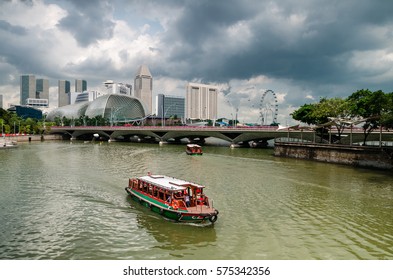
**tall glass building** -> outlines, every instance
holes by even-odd
[[[34,75],[20,75],[20,105],[29,105],[35,107],[48,107],[49,103],[49,79],[36,79]]]
[[[27,105],[28,99],[31,98],[36,98],[36,79],[34,75],[21,75],[20,78],[20,104],[23,105]]]
[[[49,102],[49,80],[47,79],[36,79],[36,94],[35,98],[40,99],[47,99]]]
[[[83,92],[87,90],[87,84],[86,80],[84,80],[76,79],[75,82],[75,92]]]
[[[71,86],[70,81],[64,80],[59,80],[58,83],[58,107],[60,107],[65,106],[70,104],[70,100]]]
[[[158,94],[156,98],[156,107],[157,117],[160,118],[165,118],[172,117],[176,116],[177,118],[184,119],[185,115],[185,98],[183,97],[174,96],[170,96],[162,94]]]

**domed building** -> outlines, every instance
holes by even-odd
[[[72,118],[76,119],[80,117],[85,115],[85,112],[90,102],[80,102],[74,104],[63,106],[55,109],[49,112],[46,118],[46,120],[50,121],[54,121],[56,117],[62,118],[64,117],[68,119],[72,119]]]
[[[146,111],[144,106],[141,101],[137,98],[126,95],[120,94],[108,94],[100,97],[90,103],[86,110],[85,115],[91,118],[98,116],[118,122],[126,122],[132,120],[143,119],[146,115]]]
[[[74,118],[79,118],[83,116],[88,116],[90,119],[100,115],[103,118],[108,119],[112,122],[123,122],[123,123],[142,119],[146,117],[146,112],[145,105],[137,98],[121,94],[106,94],[90,102],[82,102],[57,108],[49,113],[46,119],[49,121],[54,121],[57,116],[61,118],[65,117],[69,119]]]

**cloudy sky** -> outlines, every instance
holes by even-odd
[[[393,92],[393,2],[386,0],[296,0],[164,0],[119,0],[111,1],[89,0],[1,0],[0,5],[0,92],[3,96],[4,108],[10,103],[19,103],[19,80],[21,74],[34,74],[38,77],[50,79],[50,102],[52,107],[57,105],[57,80],[62,79],[85,79],[88,83],[88,89],[98,89],[104,80],[111,79],[118,82],[132,83],[139,65],[147,64],[154,78],[153,95],[160,93],[184,96],[186,82],[198,82],[218,85],[220,89],[219,102],[219,116],[231,117],[238,108],[239,121],[258,122],[261,106],[263,111],[268,111],[274,106],[273,94],[267,94],[262,105],[261,100],[264,92],[269,89],[275,91],[279,109],[278,121],[282,124],[292,123],[289,114],[303,104],[318,101],[320,97],[345,97],[362,88]]]

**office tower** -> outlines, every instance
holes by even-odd
[[[47,79],[36,79],[36,94],[35,98],[40,99],[45,99],[49,100],[49,80]]]
[[[170,96],[162,94],[158,94],[156,98],[156,107],[157,117],[160,118],[167,118],[172,116],[172,117],[176,116],[177,118],[184,119],[185,115],[185,97]]]
[[[186,87],[186,118],[193,119],[207,120],[208,119],[213,120],[217,118],[217,105],[218,87],[204,84],[188,83]]]
[[[28,103],[28,99],[32,98],[35,99],[36,97],[36,80],[34,75],[21,75],[20,78],[20,105],[27,105]]]
[[[3,109],[3,95],[0,95],[0,108]]]
[[[75,92],[79,92],[79,93],[83,92],[87,90],[87,82],[84,80],[76,79],[75,82]]]
[[[152,111],[152,95],[153,79],[148,67],[145,65],[141,65],[138,70],[134,81],[134,96],[142,100],[143,103],[147,106],[147,110],[148,110],[147,114],[150,114]]]
[[[58,107],[60,107],[65,106],[70,104],[70,98],[71,86],[70,81],[64,80],[59,80],[58,83]]]

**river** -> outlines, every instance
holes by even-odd
[[[132,143],[91,143],[60,141],[21,143],[17,149],[0,150],[0,259],[115,259],[242,259],[261,260],[366,259],[393,259],[393,176],[390,172],[355,168],[346,166],[300,160],[274,157],[272,149],[232,149],[221,146],[204,146],[204,156],[186,156],[184,145],[167,145]],[[217,222],[212,226],[189,225],[167,221],[131,200],[124,190],[130,177],[146,175],[149,172],[168,175],[206,185],[206,193],[220,212]]]

